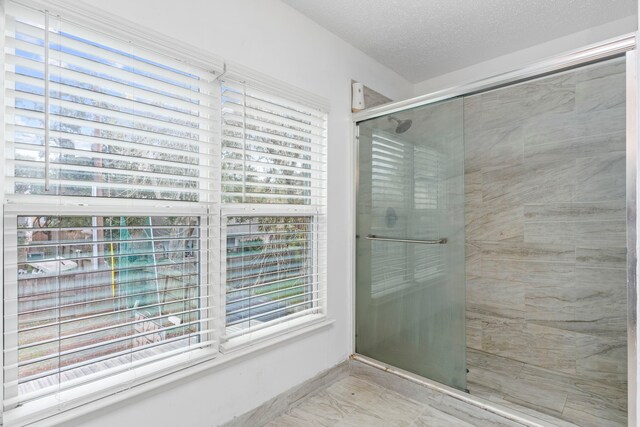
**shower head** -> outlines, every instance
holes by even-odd
[[[410,128],[412,124],[412,120],[401,120],[395,117],[391,116],[388,119],[397,123],[395,131],[395,133],[400,134],[404,133],[405,132]]]

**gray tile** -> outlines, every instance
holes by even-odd
[[[576,82],[582,82],[594,79],[598,79],[604,77],[617,74],[625,74],[626,70],[626,61],[625,57],[621,57],[590,65],[578,68],[572,71],[576,77]]]
[[[574,107],[575,85],[575,77],[571,74],[560,74],[530,81],[492,92],[471,100],[469,104],[465,98],[465,130],[469,128],[476,130],[480,128],[493,129],[515,124],[537,116],[544,116],[572,111]]]
[[[427,407],[423,412],[411,425],[413,427],[472,427],[474,426],[455,417],[432,408]]]
[[[371,402],[375,402],[384,391],[386,390],[382,387],[352,376],[349,376],[342,380],[338,381],[326,388],[326,392],[330,397],[347,405],[365,405]]]
[[[482,276],[483,277],[467,278],[467,304],[468,310],[473,310],[488,314],[507,317],[522,316],[525,310],[525,284],[521,282],[498,280]]]
[[[625,129],[626,123],[626,116],[624,108],[616,108],[606,110],[577,113],[573,112],[558,114],[551,116],[538,117],[528,121],[524,129],[524,141],[525,145],[547,143],[554,141],[561,141],[615,133]]]
[[[571,245],[543,244],[530,244],[514,242],[483,242],[481,245],[481,251],[483,260],[511,260],[520,261],[549,262],[575,262],[575,247]]]
[[[586,203],[573,203],[569,202],[561,203],[537,204],[528,204],[524,206],[524,217],[526,222],[565,222],[588,221],[624,221],[626,217],[626,205],[624,200],[619,201]]]
[[[573,201],[578,202],[617,201],[624,201],[626,196],[626,162],[624,153],[613,153],[608,155],[595,157],[576,159],[576,184],[575,195]]]
[[[512,318],[493,316],[483,314],[479,316],[482,323],[482,350],[494,354],[511,358],[522,361],[526,360],[528,350],[527,345],[529,337],[525,333],[526,324],[524,317]]]
[[[576,247],[576,262],[577,266],[588,267],[606,267],[611,268],[626,269],[627,265],[627,252],[626,247],[618,248],[590,248]]]
[[[551,327],[571,330],[567,324],[574,322],[576,315],[576,293],[575,289],[576,285],[573,273],[573,266],[568,266],[572,270],[565,281],[555,279],[551,281],[544,281],[528,283],[525,294],[526,313],[525,317],[528,322]]]
[[[519,359],[534,366],[554,370],[568,374],[575,375],[576,371],[576,333],[571,331],[540,325],[533,323],[527,323],[524,329],[526,351],[523,358]]]
[[[424,386],[365,364],[355,360],[350,363],[352,375],[356,377],[395,392],[415,401],[423,403],[427,403],[441,399],[441,393],[430,389]]]
[[[616,336],[611,334],[617,332],[621,335],[625,336],[627,320],[626,316],[627,304],[627,275],[624,269],[594,268],[578,267],[576,271],[575,302],[575,315],[574,330],[591,335],[603,335],[611,337]]]
[[[319,426],[330,426],[336,423],[346,415],[354,411],[357,407],[354,403],[354,401],[348,402],[338,396],[333,395],[323,390],[314,395],[309,397],[303,401],[297,406],[287,411],[286,415],[295,419]]]
[[[571,201],[572,196],[575,189],[575,178],[576,168],[574,162],[560,161],[552,162],[528,162],[520,165],[491,170],[483,171],[482,186],[484,204],[489,203],[497,210],[501,209],[505,206],[517,207],[523,204],[561,202]]]
[[[521,126],[516,125],[500,128],[488,129],[470,133],[465,140],[465,170],[470,172],[482,169],[490,169],[500,167],[517,165],[522,163],[524,149],[522,137],[522,130]]]
[[[567,161],[572,161],[578,158],[589,157],[595,157],[601,155],[605,155],[614,152],[624,152],[626,148],[626,134],[624,130],[613,132],[613,133],[582,137],[570,139],[552,139],[548,141],[535,144],[528,144],[524,146],[524,162],[551,162],[560,160]]]
[[[432,405],[435,409],[453,416],[477,427],[493,427],[497,426],[504,427],[520,427],[521,424],[511,420],[506,419],[491,412],[480,408],[465,404],[451,396],[444,396],[441,402]]]
[[[575,396],[570,395],[567,400],[563,413],[563,417],[582,426],[613,427],[621,427],[627,425],[627,415],[625,411],[619,410],[605,404],[600,399],[594,398],[586,398],[582,395]]]
[[[468,239],[465,243],[465,266],[467,278],[468,277],[478,276],[481,275],[481,252],[479,244]]]
[[[471,240],[499,241],[508,240],[517,240],[522,241],[524,230],[524,222],[523,218],[524,212],[521,206],[513,208],[497,209],[489,203],[485,203],[481,208],[476,210],[476,215],[470,214],[466,217],[471,219],[467,222],[466,233],[467,238]]]
[[[554,221],[550,222],[524,222],[523,225],[524,243],[541,244],[575,245],[575,224],[571,222],[563,222]]]
[[[576,84],[575,101],[575,110],[581,112],[617,108],[624,108],[626,99],[626,77],[624,73],[615,73],[617,74],[606,75],[601,77],[583,81]]]
[[[360,426],[364,425],[377,426],[410,426],[425,409],[424,405],[413,401],[394,392],[390,391],[384,391],[375,401],[360,405],[352,412],[346,415],[335,424],[337,426]]]
[[[287,414],[282,414],[270,422],[264,425],[264,427],[306,427],[310,425],[309,421],[307,420],[294,417]],[[254,425],[258,426],[264,424],[244,424],[247,425]],[[315,424],[318,425],[324,425],[322,424]]]
[[[466,310],[466,322],[465,326],[466,332],[466,340],[467,350],[472,349],[482,350],[482,334],[483,330],[482,321],[479,316],[479,314],[471,310]]]
[[[572,245],[586,247],[624,247],[626,244],[626,221],[623,220],[619,221],[577,221],[563,222],[559,221],[541,222],[524,222],[524,243],[543,243]]]
[[[587,380],[600,382],[622,390],[626,392],[627,372],[627,349],[626,334],[601,336],[596,336],[584,334],[576,334],[576,372],[579,377]]]

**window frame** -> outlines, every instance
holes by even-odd
[[[220,340],[220,352],[224,354],[233,352],[316,323],[326,321],[327,317],[326,243],[326,216],[323,208],[319,207],[303,205],[247,204],[223,204],[221,208],[220,221],[220,292],[218,311],[220,315],[220,324],[218,329]],[[299,316],[228,338],[226,332],[226,257],[227,221],[228,217],[292,217],[294,216],[314,218],[313,261],[313,275],[317,278],[313,284],[314,290],[322,302],[316,302],[313,307],[317,312]],[[320,235],[325,234],[324,241]]]
[[[0,297],[5,298],[5,278],[17,276],[17,266],[10,272],[6,262],[17,254],[17,247],[7,250],[12,240],[6,237],[17,230],[17,216],[47,213],[54,215],[151,215],[179,215],[200,216],[203,225],[201,270],[207,265],[207,273],[202,275],[202,285],[206,285],[210,298],[212,344],[208,347],[187,352],[129,370],[51,395],[29,401],[14,409],[5,410],[0,406],[0,421],[10,425],[36,422],[51,418],[54,423],[62,422],[158,388],[165,387],[181,379],[222,367],[240,359],[252,356],[301,336],[312,334],[330,327],[335,322],[327,316],[327,237],[326,189],[319,205],[276,205],[222,204],[220,187],[222,126],[216,126],[209,154],[213,157],[209,198],[196,202],[142,199],[117,199],[68,196],[26,195],[6,191],[6,173],[0,174],[0,186],[4,194],[0,226],[0,244],[4,266]],[[222,246],[222,215],[314,216],[318,238],[315,243],[318,259],[313,265],[325,299],[318,306],[318,312],[272,326],[251,334],[250,340],[221,343],[226,325],[225,283],[221,281],[220,266],[226,263]],[[219,78],[227,73],[235,80],[250,81],[259,88],[291,102],[304,104],[322,111],[328,125],[329,104],[326,99],[234,63],[229,72],[223,58],[177,41],[157,31],[150,30],[111,14],[65,0],[0,0],[0,20],[5,20],[7,3],[12,3],[60,14],[75,25],[135,43],[139,46],[201,68],[216,70],[215,90],[219,92]],[[0,109],[0,140],[5,141],[7,112],[4,105]],[[0,402],[5,398],[4,382],[5,374],[3,368],[0,372]],[[219,98],[214,118],[217,124],[222,115]],[[326,157],[329,130],[326,126],[323,143]],[[5,162],[6,155],[4,142],[0,147],[0,161]],[[4,62],[5,37],[0,37],[0,46]],[[0,75],[0,85],[4,87],[6,75],[3,71]],[[4,332],[0,337],[3,353],[6,346]],[[0,328],[5,329],[4,314],[0,319]],[[323,181],[327,185],[327,172],[325,167]]]
[[[211,253],[218,239],[209,231],[217,223],[215,214],[211,214],[208,206],[117,206],[123,199],[109,199],[112,203],[104,205],[89,205],[78,203],[71,205],[59,205],[46,200],[47,196],[35,196],[40,202],[27,204],[5,203],[3,211],[4,229],[3,233],[4,275],[2,290],[4,301],[7,278],[15,277],[17,286],[17,262],[9,262],[17,260],[17,217],[24,215],[31,216],[44,214],[74,216],[109,215],[128,216],[198,216],[201,220],[201,230],[207,234],[200,237],[202,251],[200,265],[201,284],[199,288],[209,296],[208,310],[203,311],[203,318],[212,320],[203,321],[202,326],[208,330],[203,341],[211,344],[153,362],[145,363],[130,369],[119,370],[113,377],[102,378],[55,393],[35,398],[5,412],[5,418],[24,413],[30,407],[39,412],[40,408],[56,408],[80,397],[110,390],[122,391],[130,388],[132,382],[145,382],[166,375],[169,371],[182,369],[186,366],[199,363],[215,358],[219,353],[219,340],[215,331],[216,319],[220,316],[217,312],[217,271],[215,263],[211,262]],[[3,314],[1,321],[3,330],[7,329],[7,320]],[[3,387],[2,392],[3,401],[8,398]],[[11,364],[5,354],[4,365]],[[17,313],[17,300],[12,310]],[[7,347],[3,332],[3,348]],[[7,307],[5,301],[2,308]],[[3,385],[5,379],[3,369]]]

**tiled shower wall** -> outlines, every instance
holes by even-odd
[[[595,410],[594,419],[621,421],[626,407],[626,281],[625,162],[625,59],[614,60],[465,98],[464,110],[467,307],[467,342],[471,381],[474,367],[480,364],[500,363],[500,358],[520,368],[509,377],[512,401],[528,398],[529,406],[575,421],[582,421],[571,414]],[[518,381],[526,382],[526,372],[566,379],[580,391],[553,385],[553,381],[538,380],[537,387],[550,387],[541,399],[554,399],[553,405],[537,407],[534,397],[517,397]]]

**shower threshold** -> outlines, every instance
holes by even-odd
[[[459,417],[462,412],[466,421],[474,425],[528,426],[535,427],[543,426],[558,427],[575,427],[579,425],[509,402],[499,403],[445,385],[409,372],[383,363],[362,355],[354,354],[351,358],[352,362],[350,369],[352,374],[389,389],[413,400],[426,403],[438,410],[455,414]]]

